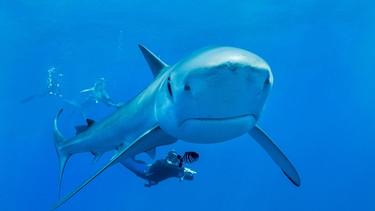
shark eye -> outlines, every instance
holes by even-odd
[[[267,78],[264,84],[267,85],[271,84],[270,83],[269,79]]]
[[[265,90],[265,89],[270,87],[270,80],[268,79],[266,79],[263,86],[263,90]]]
[[[168,81],[167,88],[168,86],[168,91],[171,97],[173,97],[172,91],[170,83],[170,77],[168,77]]]

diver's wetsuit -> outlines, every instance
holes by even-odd
[[[172,163],[168,163],[166,159],[157,160],[154,164],[146,164],[145,162],[129,158],[120,162],[127,168],[138,176],[150,182],[144,186],[149,187],[155,185],[164,180],[171,177],[176,177],[181,179],[192,180],[194,175],[189,172],[187,168],[181,168]]]

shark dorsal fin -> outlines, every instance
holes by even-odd
[[[95,121],[91,119],[86,119],[87,124],[87,128],[91,126],[91,125],[95,123]]]
[[[168,65],[166,64],[153,53],[148,49],[142,45],[138,45],[149,66],[155,78],[156,78],[163,68],[167,67]]]

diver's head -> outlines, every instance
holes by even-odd
[[[166,159],[168,163],[175,164],[180,162],[179,158],[177,157],[179,156],[174,150],[170,150],[172,151],[169,151],[167,156]]]

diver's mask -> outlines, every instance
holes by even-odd
[[[179,155],[173,150],[171,150],[168,154],[166,158],[166,159],[169,164],[178,165],[180,162],[179,157],[178,159]]]

